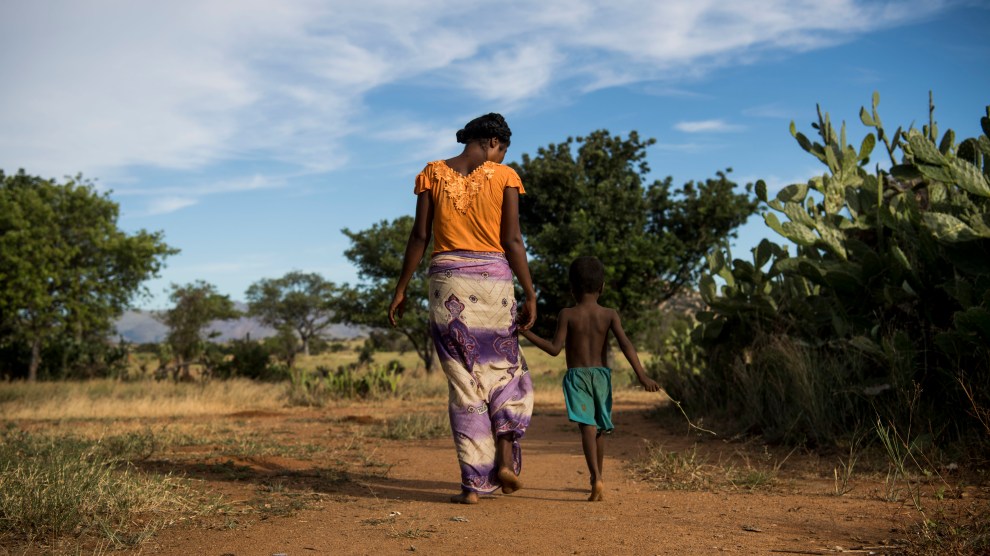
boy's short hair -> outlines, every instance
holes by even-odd
[[[605,270],[603,264],[597,257],[589,256],[583,256],[574,260],[571,264],[569,270],[569,280],[573,294],[594,293],[600,291],[604,283],[605,275]]]

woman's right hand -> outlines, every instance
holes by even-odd
[[[388,317],[389,321],[394,328],[397,324],[397,320],[401,319],[404,312],[404,307],[407,299],[404,291],[397,291],[394,296],[388,310]]]
[[[535,296],[528,296],[525,300],[522,306],[517,320],[518,322],[518,328],[523,331],[528,330],[534,325],[537,315],[537,306]]]

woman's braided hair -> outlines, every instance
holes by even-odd
[[[511,131],[503,116],[497,113],[490,113],[474,119],[467,123],[464,128],[457,131],[456,136],[457,143],[467,144],[473,141],[489,139],[494,137],[507,146],[510,144]]]

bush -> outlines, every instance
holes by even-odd
[[[321,365],[313,375],[300,370],[291,372],[292,381],[288,395],[290,403],[294,405],[321,406],[334,399],[363,399],[395,396],[398,392],[400,372],[396,367],[369,367],[363,372],[358,370],[357,366],[339,367],[335,372]]]
[[[845,125],[838,134],[825,113],[813,125],[823,143],[814,143],[791,127],[798,144],[828,167],[828,173],[803,184],[789,185],[770,199],[762,181],[755,186],[769,227],[796,245],[796,254],[766,239],[753,250],[752,260],[733,259],[727,249],[712,254],[698,289],[709,308],[696,314],[699,324],[692,332],[692,343],[705,354],[700,373],[691,360],[668,366],[661,374],[664,387],[683,394],[683,402],[703,411],[726,410],[753,430],[792,440],[826,441],[848,427],[877,421],[901,424],[954,423],[947,432],[956,437],[984,432],[979,417],[990,404],[990,106],[981,122],[985,135],[957,143],[951,129],[940,140],[933,120],[923,129],[889,134],[881,124],[875,94],[872,111],[861,110],[862,123],[873,129],[856,148],[846,143]],[[884,143],[892,165],[889,170],[866,171],[876,142]],[[932,394],[916,399],[918,390]]]
[[[219,364],[216,371],[219,378],[225,378],[242,377],[257,380],[272,380],[284,376],[279,369],[271,364],[271,351],[266,345],[256,341],[248,340],[232,340],[226,348],[227,358]]]

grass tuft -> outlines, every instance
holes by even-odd
[[[653,483],[659,488],[664,488],[674,490],[698,490],[710,487],[711,482],[704,469],[707,464],[706,460],[699,455],[696,444],[688,451],[679,452],[666,450],[663,446],[647,442],[646,454],[634,466],[640,477]]]
[[[132,436],[92,441],[70,436],[47,437],[23,432],[5,431],[0,442],[0,539],[31,542],[39,539],[54,540],[70,535],[103,538],[112,546],[119,548],[138,544],[169,522],[165,514],[189,510],[191,497],[180,482],[171,476],[150,476],[135,470],[126,459],[127,453],[141,453],[148,448]]]
[[[399,415],[385,421],[378,432],[378,436],[392,440],[411,440],[445,438],[451,435],[448,416],[441,414],[408,413]]]

